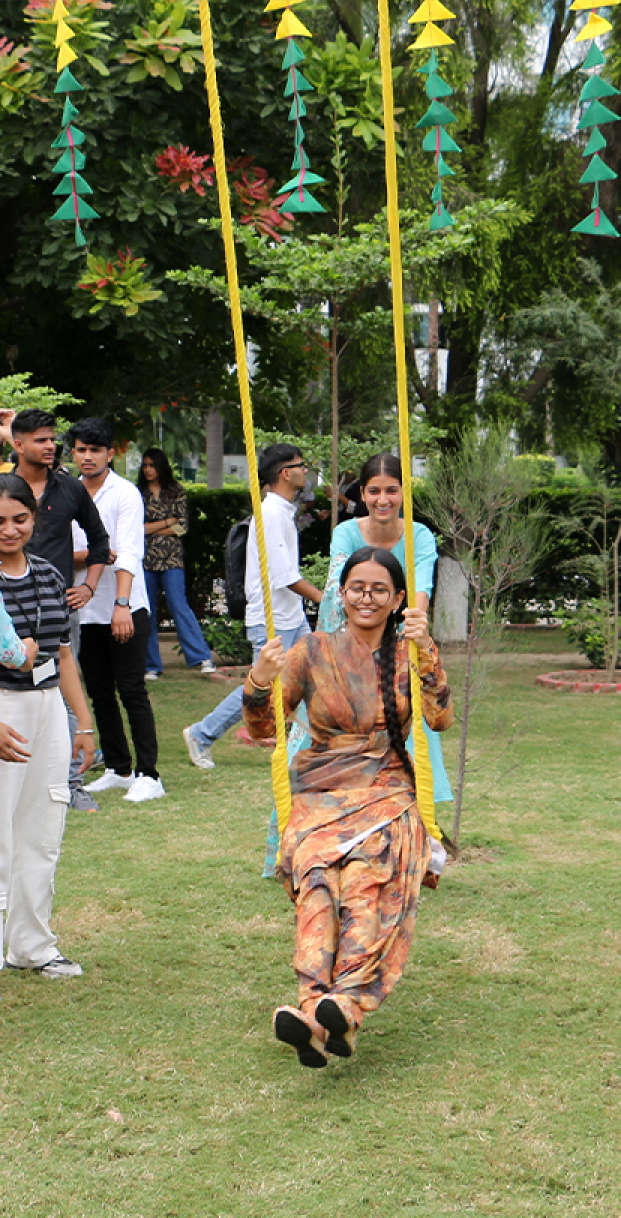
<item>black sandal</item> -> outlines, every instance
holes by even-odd
[[[351,1057],[356,1045],[356,1026],[351,1023],[335,999],[326,996],[318,1002],[315,1012],[315,1019],[329,1032],[325,1047],[328,1053],[345,1058]]]
[[[295,1008],[288,1006],[278,1008],[274,1013],[273,1020],[274,1031],[277,1039],[295,1048],[301,1065],[312,1068],[322,1068],[326,1066],[328,1061],[327,1054],[323,1045],[303,1016],[302,1012]]]

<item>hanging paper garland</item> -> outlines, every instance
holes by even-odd
[[[278,191],[279,195],[288,194],[278,210],[285,213],[324,212],[324,208],[308,191],[307,186],[322,183],[326,180],[310,171],[310,162],[303,146],[305,135],[301,120],[307,113],[302,93],[314,90],[312,86],[297,67],[306,57],[294,37],[312,37],[311,33],[291,10],[291,6],[303,2],[303,0],[269,0],[264,12],[285,9],[276,31],[276,40],[286,39],[287,44],[282,66],[288,73],[284,97],[292,99],[288,119],[294,123],[294,139],[295,153],[292,165],[295,175]]]
[[[453,19],[454,15],[438,0],[424,0],[416,11],[409,19],[409,23],[425,23],[425,27],[409,50],[413,52],[419,49],[431,49],[430,57],[426,64],[416,71],[427,76],[425,90],[430,102],[428,110],[415,126],[430,129],[423,141],[423,150],[434,153],[436,166],[437,180],[432,193],[432,201],[436,206],[428,224],[431,231],[451,227],[455,223],[443,203],[442,178],[454,174],[442,155],[449,151],[458,153],[462,150],[445,129],[445,125],[457,121],[455,115],[440,99],[451,96],[453,91],[438,73],[438,59],[435,47],[455,43],[435,22]]]
[[[604,56],[593,41],[581,69],[589,78],[581,91],[580,103],[589,103],[578,124],[578,131],[593,129],[582,157],[590,157],[590,163],[580,179],[581,184],[594,184],[590,215],[572,228],[572,232],[613,237],[621,235],[601,209],[599,194],[600,182],[617,178],[617,173],[607,166],[598,154],[606,147],[606,141],[599,129],[599,124],[619,121],[619,117],[603,103],[600,99],[619,95],[619,91],[603,79],[596,71],[605,61]],[[574,41],[593,40],[613,29],[611,23],[596,13],[596,9],[603,6],[605,0],[573,0],[571,10],[591,10],[587,22]],[[620,3],[621,0],[606,0],[607,5]]]
[[[75,35],[65,19],[70,15],[62,0],[57,0],[51,18],[57,25],[55,45],[58,49],[57,70],[60,74],[54,93],[65,94],[62,122],[63,130],[50,146],[65,149],[52,172],[64,174],[54,192],[55,196],[68,196],[52,217],[53,221],[73,220],[75,224],[75,242],[78,247],[86,247],[86,241],[80,225],[81,220],[99,217],[98,213],[84,200],[83,196],[93,194],[92,189],[78,171],[84,168],[86,157],[78,148],[85,140],[84,133],[72,124],[79,112],[70,99],[70,93],[83,91],[83,86],[75,79],[67,65],[78,58],[69,43]]]

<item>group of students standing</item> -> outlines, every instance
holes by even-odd
[[[145,684],[146,656],[151,637],[150,610],[143,567],[145,540],[145,503],[139,489],[111,469],[114,447],[111,425],[102,418],[87,418],[73,425],[68,434],[80,479],[57,467],[55,417],[36,409],[18,413],[2,411],[0,439],[10,439],[14,459],[0,471],[0,582],[2,641],[0,656],[0,968],[4,962],[4,925],[6,919],[6,967],[34,969],[54,978],[81,975],[81,967],[60,954],[50,924],[53,886],[67,809],[99,810],[94,794],[113,787],[123,788],[125,799],[136,804],[166,795],[158,771],[155,720]],[[85,788],[82,777],[92,763],[94,731],[76,665],[78,660],[94,713],[105,766],[104,774]],[[121,704],[127,714],[136,764],[122,723]]]
[[[452,798],[434,731],[446,729],[452,720],[451,692],[426,620],[436,554],[432,534],[415,524],[417,604],[405,608],[401,471],[397,459],[384,453],[366,463],[360,477],[360,495],[368,516],[345,521],[333,532],[330,573],[323,594],[300,575],[294,500],[307,475],[301,453],[290,445],[274,445],[263,454],[259,475],[268,489],[262,507],[276,637],[267,642],[255,525],[249,532],[246,579],[246,630],[254,651],[249,678],[204,720],[183,730],[190,760],[202,770],[213,769],[212,746],[242,714],[253,738],[268,738],[274,730],[271,684],[280,675],[286,714],[298,720],[289,740],[293,809],[278,852],[269,836],[265,875],[277,873],[296,905],[295,967],[300,1005],[278,1007],[273,1017],[276,1037],[295,1049],[303,1066],[322,1067],[331,1055],[350,1057],[363,1016],[383,1001],[404,969],[420,891],[443,848],[425,832],[416,804],[415,777],[407,742],[411,723],[411,680],[421,682],[424,718],[429,726],[436,799]],[[53,420],[27,430],[37,412],[24,412],[12,423],[17,473],[0,474],[0,621],[2,636],[0,659],[0,927],[6,909],[7,967],[36,969],[48,976],[76,976],[83,970],[59,953],[50,923],[53,882],[70,794],[68,779],[71,752],[77,781],[93,760],[93,729],[71,648],[71,610],[80,614],[79,660],[96,718],[106,769],[85,793],[119,786],[136,802],[166,794],[156,769],[157,741],[144,676],[161,672],[155,612],[160,585],[164,589],[188,665],[213,672],[211,656],[185,597],[181,536],[188,526],[184,498],[160,449],[145,452],[137,489],[112,471],[113,438],[106,420],[87,419],[71,428],[71,442],[81,481],[53,471]],[[127,711],[140,774],[134,773],[116,694]],[[320,604],[319,629],[312,635],[304,613],[304,598]],[[66,572],[36,551],[48,532]],[[72,529],[68,562],[66,531],[49,499],[63,504]],[[93,545],[92,509],[97,511],[105,542]],[[419,669],[410,672],[408,640],[418,644]],[[72,739],[60,693],[75,716]],[[70,511],[66,487],[82,488]],[[147,537],[146,578],[143,569],[144,533]]]

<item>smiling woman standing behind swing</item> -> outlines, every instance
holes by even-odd
[[[303,700],[307,706],[311,747],[298,751],[291,772],[293,808],[281,842],[281,876],[296,905],[297,926],[294,965],[299,981],[299,1008],[284,1006],[274,1013],[276,1038],[296,1048],[301,1065],[324,1067],[328,1053],[349,1057],[364,1013],[377,1009],[403,972],[414,927],[420,887],[432,852],[416,803],[414,772],[405,744],[412,716],[408,640],[413,639],[419,650],[419,668],[424,718],[437,731],[449,727],[454,717],[450,693],[436,648],[429,635],[425,609],[404,610],[404,637],[397,633],[406,588],[401,563],[385,549],[366,547],[351,555],[341,572],[340,587],[346,630],[305,636],[285,655],[278,637],[264,645],[244,687],[244,717],[251,734],[258,739],[273,734],[274,724],[270,685],[277,675],[281,676],[285,715],[290,715]]]

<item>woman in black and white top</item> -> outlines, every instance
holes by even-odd
[[[53,886],[63,833],[69,794],[67,779],[71,749],[68,725],[60,690],[78,718],[74,752],[83,751],[83,770],[91,764],[93,756],[93,732],[91,720],[69,644],[69,623],[64,580],[56,568],[40,557],[23,553],[34,527],[37,503],[27,482],[13,474],[0,474],[0,586],[5,606],[21,639],[31,637],[40,645],[33,670],[12,669],[0,664],[0,719],[8,722],[28,743],[30,756],[25,764],[0,759],[0,949],[4,909],[6,913],[7,967],[34,969],[52,978],[81,975],[81,966],[68,961],[57,951],[55,937],[50,928]]]

